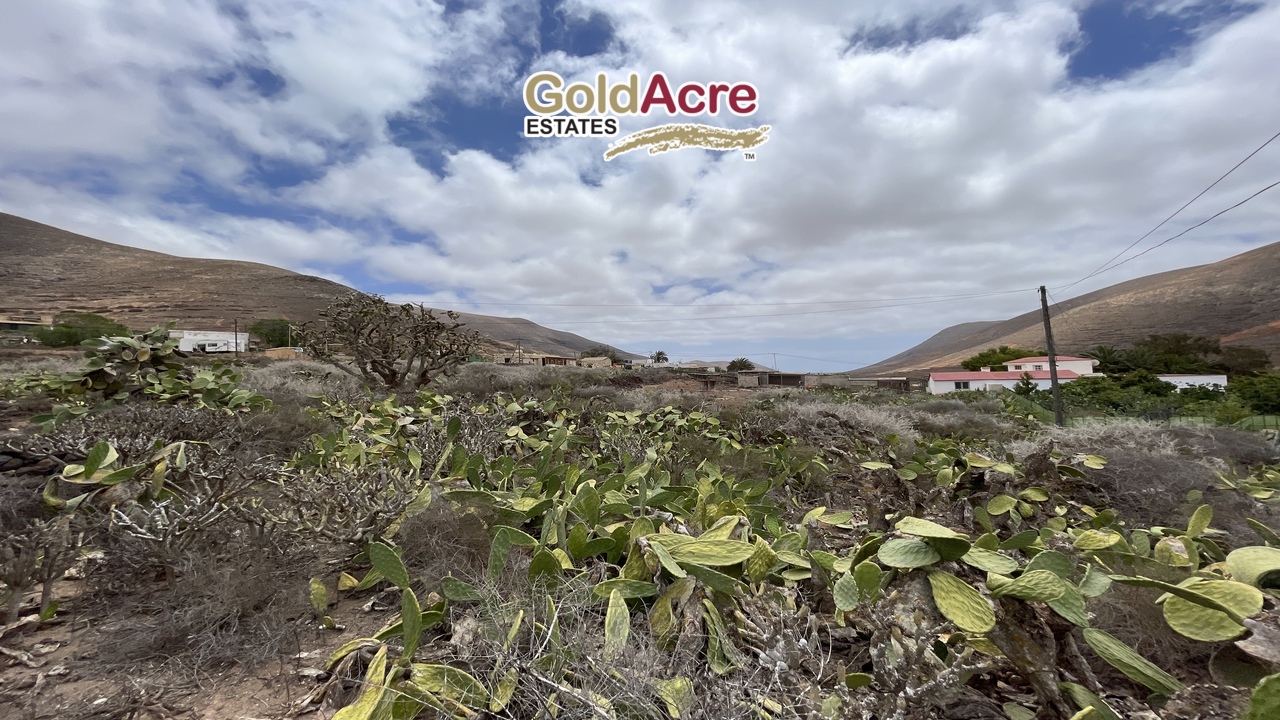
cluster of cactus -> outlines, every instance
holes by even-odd
[[[1158,700],[1182,691],[1183,683],[1095,624],[1089,604],[1119,583],[1154,588],[1165,619],[1174,630],[1199,641],[1224,642],[1241,637],[1263,605],[1262,591],[1280,585],[1280,547],[1222,549],[1208,504],[1196,509],[1186,527],[1128,528],[1113,511],[1091,508],[1025,482],[1020,464],[953,441],[936,441],[900,459],[892,447],[880,458],[859,462],[864,470],[928,488],[965,507],[963,526],[898,513],[885,533],[870,530],[867,515],[818,507],[789,523],[777,490],[790,486],[798,462],[774,456],[768,480],[727,476],[712,456],[677,476],[669,459],[686,434],[712,438],[721,453],[737,452],[745,445],[734,431],[670,408],[653,413],[603,413],[590,420],[561,408],[549,410],[503,400],[469,408],[512,421],[498,452],[470,453],[455,442],[461,420],[452,398],[428,397],[419,408],[387,405],[354,417],[345,434],[332,436],[305,462],[379,462],[419,468],[412,452],[436,435],[449,440],[422,482],[436,487],[424,496],[487,520],[491,538],[487,579],[496,585],[519,553],[534,587],[591,585],[602,615],[601,661],[607,663],[626,654],[636,616],[643,618],[660,648],[696,648],[710,673],[731,674],[776,656],[760,629],[770,616],[827,609],[832,626],[849,626],[899,646],[898,664],[915,652],[957,679],[991,666],[981,658],[1003,658],[1030,680],[1040,705],[1083,717],[1119,717],[1095,684],[1088,687],[1063,677],[1052,654],[1027,645],[1028,631],[1072,634]],[[342,718],[375,717],[380,704],[411,696],[411,707],[462,717],[504,706],[521,671],[509,667],[483,681],[456,667],[430,666],[417,686],[416,636],[399,651],[385,642],[417,614],[408,632],[448,623],[450,603],[475,601],[479,591],[450,578],[422,610],[392,547],[375,538],[367,553],[373,567],[361,582],[345,575],[338,587],[358,591],[388,580],[402,589],[402,616],[378,636],[350,644],[334,656],[335,666],[361,653],[369,689]],[[866,708],[867,699],[912,695],[925,685],[899,688],[892,651],[870,672],[846,671],[809,679],[812,712],[838,718],[843,708]],[[939,617],[955,630],[930,637],[927,625],[914,624],[928,643],[903,636],[882,613],[911,583],[923,584]],[[1095,455],[1066,456],[1055,451],[1050,456],[1060,475],[1079,476],[1106,464]],[[787,702],[763,697],[744,711],[772,718]],[[1264,693],[1265,663],[1236,683]],[[1029,717],[1029,708],[1012,703],[1004,709],[1011,718]],[[790,446],[789,438],[771,438],[764,455]],[[1044,626],[1044,612],[1062,619],[1058,631]],[[557,677],[562,692],[588,693]],[[1040,612],[1020,613],[1021,605],[1040,607]]]
[[[187,355],[178,349],[178,341],[168,337],[170,326],[164,326],[130,337],[104,337],[84,341],[86,364],[81,370],[65,373],[39,373],[21,377],[10,383],[7,392],[11,394],[29,394],[38,391],[71,402],[56,405],[51,412],[37,416],[32,420],[49,428],[91,411],[96,406],[107,406],[121,402],[132,396],[142,394],[159,402],[181,402],[236,411],[259,410],[269,406],[271,401],[250,391],[239,388],[241,376],[229,368],[219,366],[194,372],[181,361]]]
[[[1217,473],[1219,487],[1238,491],[1257,501],[1269,504],[1280,503],[1280,466],[1271,467],[1265,466],[1258,466],[1242,474],[1233,469]]]
[[[20,528],[8,528],[0,540],[0,584],[3,588],[0,607],[5,609],[4,619],[5,623],[18,623],[23,597],[27,590],[42,583],[39,611],[39,619],[46,619],[57,610],[57,605],[51,601],[53,584],[77,560],[81,537],[72,531],[71,517],[63,516],[39,521],[33,521]]]

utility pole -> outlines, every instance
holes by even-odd
[[[773,369],[775,372],[780,371],[777,362],[777,354],[772,352],[773,364]]]
[[[1042,315],[1046,340],[1055,422],[1058,426],[1064,426],[1065,422],[1058,376],[1054,343],[1051,326],[1046,287],[1040,285],[1039,290],[1042,308]]]
[[[233,319],[234,336],[234,340],[233,344],[234,356],[238,359],[239,352],[238,329],[238,318]]]

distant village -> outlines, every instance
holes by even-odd
[[[631,369],[637,367],[671,368],[701,382],[703,389],[789,387],[807,388],[826,387],[874,387],[901,392],[923,391],[937,396],[957,391],[1013,390],[1021,383],[1031,383],[1039,390],[1049,389],[1051,382],[1048,356],[1030,356],[1007,361],[1001,369],[986,365],[975,371],[950,371],[930,372],[927,376],[857,377],[848,372],[828,373],[785,372],[760,365],[745,370],[727,371],[731,361],[706,361],[656,362],[648,358],[619,362],[609,356],[571,357],[518,349],[489,355],[481,354],[471,355],[470,362],[487,362],[508,366],[611,368]],[[254,352],[273,359],[307,359],[307,354],[302,347],[259,348],[248,330],[202,329],[173,329],[169,337],[178,340],[180,350],[191,353],[214,354]],[[52,325],[53,317],[24,316],[0,316],[0,331],[8,344],[31,342],[30,331]],[[1104,373],[1096,372],[1099,360],[1059,354],[1056,358],[1058,382],[1064,384],[1083,377],[1104,377]],[[1226,374],[1156,374],[1157,378],[1181,389],[1195,387],[1224,389],[1229,381]]]

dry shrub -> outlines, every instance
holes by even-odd
[[[917,413],[914,417],[915,426],[922,434],[945,438],[989,440],[1003,442],[1020,437],[1023,433],[1017,426],[998,417],[984,414],[962,411],[963,412],[940,414]]]
[[[28,451],[61,456],[82,457],[99,441],[109,442],[118,451],[125,463],[143,462],[154,453],[158,442],[161,446],[178,441],[210,444],[225,452],[230,452],[247,462],[263,456],[287,457],[304,445],[312,435],[327,432],[332,426],[330,419],[310,411],[306,403],[287,397],[268,410],[246,414],[232,414],[218,409],[149,402],[144,399],[79,417],[46,434],[27,439],[24,444]]]
[[[1089,612],[1094,615],[1093,625],[1112,634],[1150,660],[1188,684],[1208,680],[1208,662],[1217,645],[1190,639],[1174,631],[1164,619],[1161,607],[1154,602],[1160,593],[1153,590],[1114,583],[1107,592],[1089,601]],[[1092,654],[1085,642],[1077,642],[1082,650],[1093,657],[1092,668],[1102,677],[1110,678],[1103,683],[1112,687],[1129,683],[1125,677]]]
[[[1217,472],[1227,470],[1229,463],[1256,457],[1258,444],[1234,431],[1223,428],[1172,427],[1140,420],[1083,423],[1066,428],[1046,427],[1038,438],[1015,442],[1009,446],[1016,458],[1024,459],[1039,449],[1054,445],[1067,454],[1086,453],[1101,455],[1109,461],[1104,469],[1087,471],[1091,485],[1080,485],[1074,500],[1114,509],[1132,526],[1169,525],[1185,521],[1196,505],[1187,502],[1188,491],[1206,491],[1215,484]],[[1214,527],[1225,530],[1234,538],[1255,541],[1244,522],[1244,516],[1268,518],[1272,515],[1262,507],[1229,493],[1209,492],[1204,499],[1215,506]]]
[[[649,412],[670,406],[685,411],[696,411],[710,412],[715,410],[716,406],[700,393],[662,388],[641,388],[624,391],[617,399],[615,403],[625,410],[639,410],[643,412]]]
[[[272,455],[285,459],[304,447],[313,436],[326,434],[334,429],[333,419],[316,410],[308,399],[296,395],[270,391],[267,395],[274,404],[267,410],[240,416],[228,420],[238,425],[241,445],[245,452],[260,455]]]
[[[748,653],[746,666],[721,677],[709,670],[700,652],[706,636],[694,630],[674,648],[660,648],[643,613],[634,613],[624,653],[607,659],[603,649],[605,602],[590,592],[598,577],[588,582],[572,581],[555,588],[498,585],[481,587],[486,598],[474,606],[453,608],[450,639],[431,648],[433,654],[447,646],[449,663],[466,667],[490,688],[511,668],[519,668],[516,689],[502,717],[525,718],[546,717],[547,699],[555,693],[559,720],[598,720],[605,715],[586,700],[593,697],[637,717],[669,717],[657,689],[662,681],[682,677],[693,682],[692,704],[681,709],[680,717],[690,720],[750,716],[743,703],[755,703],[762,695],[777,699],[792,708],[807,705],[805,670],[778,669]],[[791,662],[819,667],[825,662],[819,643],[789,646]],[[525,612],[515,641],[508,645],[506,632],[519,609]],[[556,626],[561,646],[546,642],[545,628]],[[794,615],[778,619],[781,624],[805,626]]]
[[[819,445],[850,436],[863,439],[882,438],[896,434],[901,440],[913,440],[919,437],[910,414],[902,409],[895,407],[819,401],[803,403],[787,400],[774,405],[773,414],[781,420],[778,429],[812,444]]]
[[[434,388],[443,393],[454,395],[470,395],[476,397],[488,397],[498,393],[504,393],[520,397],[529,396],[544,396],[555,390],[567,394],[580,389],[588,388],[611,387],[610,380],[615,374],[608,370],[574,367],[542,367],[488,363],[467,363],[450,377],[439,377],[433,382]]]
[[[96,581],[96,598],[110,613],[102,623],[104,633],[102,659],[126,665],[162,661],[188,672],[202,672],[226,665],[256,666],[286,652],[296,652],[297,640],[294,619],[310,617],[306,599],[309,571],[322,569],[314,557],[307,551],[285,552],[271,543],[241,535],[216,541],[213,536],[190,552],[172,582],[145,583],[136,575],[128,578],[128,587],[116,588],[110,581],[120,581],[120,565],[109,560],[116,547],[106,547],[108,562],[91,575]]]
[[[9,359],[0,359],[0,380],[14,378],[22,375],[47,372],[61,374],[81,370],[84,364],[84,360],[80,352],[71,353],[21,357]]]
[[[404,521],[397,534],[396,542],[403,550],[402,559],[413,577],[421,579],[430,587],[436,587],[441,579],[448,574],[470,580],[483,577],[486,568],[491,542],[487,528],[491,521],[473,511],[464,512],[453,510],[444,500],[437,500],[427,510]]]
[[[618,399],[621,395],[622,391],[614,387],[581,387],[572,389],[571,396],[577,398],[606,403],[612,403]]]
[[[157,442],[162,445],[181,440],[205,443],[232,440],[236,435],[236,418],[216,409],[157,403],[141,400],[82,416],[63,425],[46,435],[31,438],[26,444],[29,451],[82,457],[99,441],[109,442],[120,454],[123,465],[147,460],[155,451]]]
[[[917,410],[924,412],[938,414],[961,412],[969,409],[970,405],[959,400],[943,398],[932,398],[919,402],[915,403],[911,406]]]
[[[301,399],[321,395],[336,400],[357,400],[368,395],[361,380],[328,365],[309,360],[283,360],[260,366],[242,369],[242,387],[253,390],[275,401],[291,396]]]
[[[1228,427],[1202,426],[1167,426],[1166,431],[1181,447],[1185,447],[1194,453],[1218,458],[1244,466],[1249,466],[1261,463],[1276,462],[1280,457],[1280,449],[1258,432],[1244,431]]]
[[[910,404],[913,421],[919,431],[926,435],[959,439],[977,439],[1004,442],[1023,436],[1022,430],[1005,416],[1003,404],[993,398],[978,397],[967,400],[936,398]]]

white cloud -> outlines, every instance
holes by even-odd
[[[700,301],[741,307],[461,307],[547,322],[615,321],[565,328],[619,344],[665,338],[675,342],[821,337],[853,339],[887,333],[926,333],[953,322],[1003,317],[1030,309],[1028,298],[1007,296],[871,310],[673,324],[626,321],[827,310],[837,306],[749,305],[968,293],[1068,283],[1095,268],[1273,133],[1280,106],[1271,69],[1280,65],[1280,9],[1274,3],[1200,38],[1189,50],[1119,80],[1078,84],[1067,77],[1068,53],[1081,40],[1078,2],[885,3],[571,2],[565,11],[578,18],[606,12],[617,32],[608,54],[586,59],[552,53],[534,64],[577,77],[662,69],[678,80],[750,80],[762,90],[761,113],[740,123],[774,126],[755,163],[695,150],[602,161],[603,141],[539,141],[509,164],[476,149],[447,153],[443,176],[426,169],[385,133],[390,117],[434,119],[428,101],[444,91],[475,100],[519,93],[519,44],[536,45],[537,19],[520,5],[489,4],[449,17],[434,3],[248,2],[239,16],[195,0],[171,3],[58,3],[0,11],[0,140],[0,208],[101,237],[183,254],[231,256],[334,273],[351,262],[382,281],[420,284],[428,301],[636,305]],[[1280,199],[1265,196],[1202,230],[1073,290],[1078,292],[1149,272],[1219,259],[1271,240],[1280,228]],[[1170,233],[1269,182],[1280,168],[1280,147],[1267,149],[1169,227]],[[180,173],[196,174],[221,192],[292,217],[315,212],[308,224],[236,215],[165,195]],[[968,32],[896,47],[849,44],[867,30],[960,22]],[[320,177],[296,187],[277,190],[251,179],[252,154],[297,164]],[[244,69],[265,67],[285,81],[282,91],[263,98]],[[363,232],[333,226],[334,217],[345,227],[400,227],[430,241],[409,244],[384,229]],[[112,198],[88,190],[98,174],[119,187]]]

